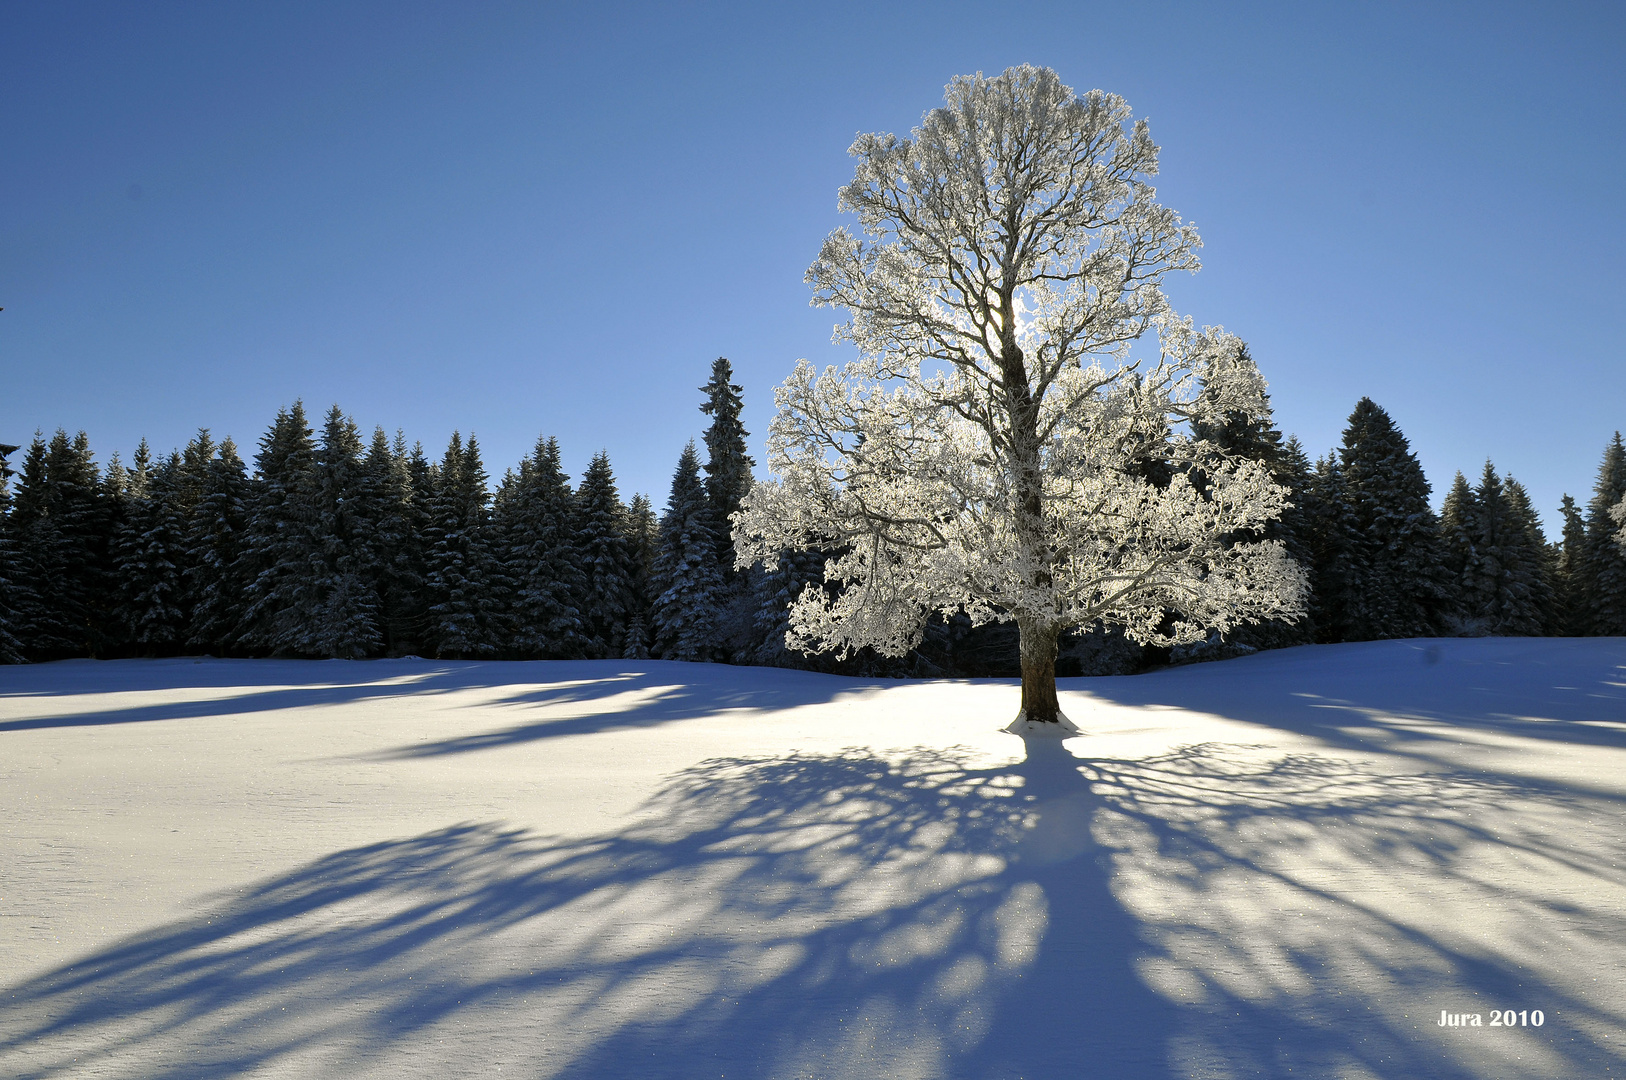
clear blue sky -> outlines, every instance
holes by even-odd
[[[954,75],[1026,62],[1054,67],[1068,85],[1122,93],[1163,147],[1160,197],[1201,229],[1205,270],[1170,287],[1177,309],[1245,337],[1271,385],[1278,423],[1317,455],[1335,444],[1355,400],[1367,394],[1391,412],[1420,456],[1439,497],[1458,468],[1474,477],[1487,456],[1526,483],[1549,522],[1564,490],[1586,500],[1605,441],[1625,423],[1626,8],[1618,4],[969,4],[873,5],[301,4],[7,3],[0,39],[0,442],[25,442],[35,429],[86,429],[101,461],[147,437],[158,450],[180,445],[201,425],[252,450],[279,407],[301,397],[316,416],[336,401],[365,429],[400,427],[437,457],[454,428],[478,434],[495,477],[544,433],[558,436],[573,475],[607,447],[625,495],[644,490],[661,506],[682,444],[703,429],[698,389],[719,354],[734,362],[759,463],[775,386],[801,356],[822,364],[849,358],[828,340],[834,312],[810,308],[802,274],[830,228],[855,132],[912,128]]]

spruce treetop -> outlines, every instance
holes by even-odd
[[[713,362],[710,381],[700,389],[708,396],[699,409],[713,419],[703,437],[708,453],[705,469],[707,493],[718,521],[727,522],[751,487],[754,461],[748,454],[746,441],[749,435],[740,419],[743,406],[741,387],[733,383],[730,361],[721,357]]]
[[[1606,448],[1599,467],[1593,495],[1589,502],[1588,515],[1589,530],[1595,527],[1601,532],[1607,532],[1607,523],[1613,510],[1626,495],[1626,445],[1623,441],[1621,433],[1617,431]]]
[[[262,480],[276,488],[290,487],[307,467],[314,449],[311,430],[301,401],[296,400],[291,408],[280,409],[271,428],[261,440],[255,463],[257,473]]]

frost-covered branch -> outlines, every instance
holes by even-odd
[[[1143,642],[1182,643],[1246,622],[1301,613],[1304,576],[1276,542],[1249,541],[1282,512],[1286,494],[1259,463],[1231,460],[1190,433],[1190,423],[1265,409],[1264,382],[1236,338],[1176,316],[1161,289],[1166,274],[1197,269],[1198,235],[1155,198],[1158,147],[1121,98],[1098,90],[1077,96],[1049,70],[1021,66],[994,78],[958,77],[912,135],[862,134],[849,149],[858,165],[838,204],[857,217],[860,234],[832,231],[807,274],[816,305],[840,307],[850,315],[835,336],[858,347],[857,360],[819,373],[803,360],[777,392],[778,415],[768,435],[772,480],[756,484],[733,524],[738,560],[772,563],[786,549],[830,549],[825,588],[810,587],[792,607],[790,645],[805,649],[907,651],[932,612],[964,611],[975,621],[1014,619],[1022,630],[1025,709],[1054,715],[1053,656],[1059,630],[1110,621]],[[1049,702],[1029,696],[1029,660],[1050,681]]]

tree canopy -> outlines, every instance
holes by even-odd
[[[854,180],[840,190],[839,208],[857,215],[862,235],[836,228],[807,273],[816,304],[844,309],[851,318],[836,332],[861,354],[844,368],[817,372],[805,360],[779,389],[768,451],[776,480],[755,485],[733,530],[738,560],[773,565],[784,548],[833,548],[825,575],[840,589],[807,588],[792,609],[790,636],[797,647],[850,651],[866,645],[893,656],[914,646],[930,613],[965,610],[974,621],[1015,620],[1020,630],[1024,718],[1058,722],[1053,666],[1060,632],[1104,622],[1122,625],[1138,641],[1179,644],[1249,621],[1300,613],[1304,576],[1275,540],[1244,540],[1281,515],[1286,493],[1262,462],[1234,455],[1191,433],[1189,421],[1266,415],[1264,384],[1236,337],[1196,328],[1173,312],[1160,285],[1168,273],[1198,269],[1196,231],[1155,199],[1158,146],[1121,97],[1096,90],[1078,96],[1050,70],[1022,65],[995,77],[959,76],[911,136],[862,134],[849,150],[858,162]],[[1131,352],[1144,337],[1156,342],[1149,355]]]

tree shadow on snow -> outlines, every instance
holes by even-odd
[[[1169,706],[1300,732],[1346,748],[1429,756],[1436,744],[1457,742],[1464,732],[1514,736],[1582,745],[1626,747],[1626,639],[1485,638],[1400,640],[1292,648],[1136,676],[1062,680],[1062,687],[1128,707]]]
[[[337,706],[399,696],[428,697],[473,690],[512,689],[492,703],[498,708],[580,704],[583,714],[518,725],[502,731],[403,748],[400,757],[434,756],[622,727],[644,727],[731,710],[770,711],[829,701],[889,684],[816,673],[661,661],[441,661],[407,660],[339,661],[262,660],[178,661],[80,661],[1,668],[0,701],[13,713],[27,711],[30,701],[96,694],[151,693],[152,700],[0,721],[0,733],[35,729],[111,725]],[[191,697],[212,690],[240,690],[236,693]],[[636,702],[611,699],[636,694]]]
[[[1079,761],[1057,742],[1033,740],[1014,764],[975,768],[964,753],[921,750],[890,759],[863,752],[708,761],[673,778],[637,826],[585,839],[558,839],[477,823],[337,853],[0,992],[0,1072],[28,1078],[106,1071],[129,1077],[217,1076],[274,1066],[307,1075],[349,1075],[373,1066],[458,1074],[501,1063],[508,1075],[564,1077],[999,1077],[1352,1076],[1457,1078],[1510,1074],[1505,1056],[1477,1062],[1486,1045],[1446,1041],[1431,1017],[1477,993],[1562,1017],[1565,1045],[1529,1044],[1530,1075],[1600,1075],[1613,1050],[1595,1032],[1620,1023],[1577,998],[1557,972],[1521,967],[1415,925],[1316,874],[1319,868],[1408,867],[1426,887],[1478,890],[1483,899],[1540,915],[1541,896],[1479,873],[1485,846],[1621,885],[1622,870],[1496,814],[1507,793],[1477,778],[1389,778],[1315,756],[1256,762],[1235,748],[1194,747],[1150,761]],[[1604,948],[1620,927],[1602,920],[1577,933]]]

